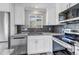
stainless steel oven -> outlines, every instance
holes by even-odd
[[[77,54],[77,52],[76,52],[79,48],[77,49],[79,42],[79,29],[65,29],[64,32],[64,38],[63,36],[62,40],[69,44],[73,46],[75,48],[69,49],[68,48],[69,52],[71,50],[73,50],[74,54]]]

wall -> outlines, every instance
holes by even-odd
[[[15,20],[15,13],[14,9],[15,5],[14,4],[10,4],[10,25],[11,23],[10,28],[10,34],[13,35],[15,34],[15,22],[14,24]]]

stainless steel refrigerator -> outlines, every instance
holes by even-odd
[[[8,12],[0,12],[0,45],[1,47],[0,48],[6,48],[4,47],[9,48],[10,48],[10,13]]]

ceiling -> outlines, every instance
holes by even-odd
[[[51,8],[55,7],[55,3],[26,3],[25,5],[26,7],[35,8],[42,8],[46,9],[47,8]]]
[[[21,5],[21,4],[25,6],[27,8],[39,8],[44,9],[51,8],[55,8],[56,6],[56,4],[54,3],[17,3],[15,4]]]

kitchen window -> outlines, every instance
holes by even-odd
[[[30,17],[30,28],[42,28],[43,26],[43,15],[33,14],[31,14]]]

